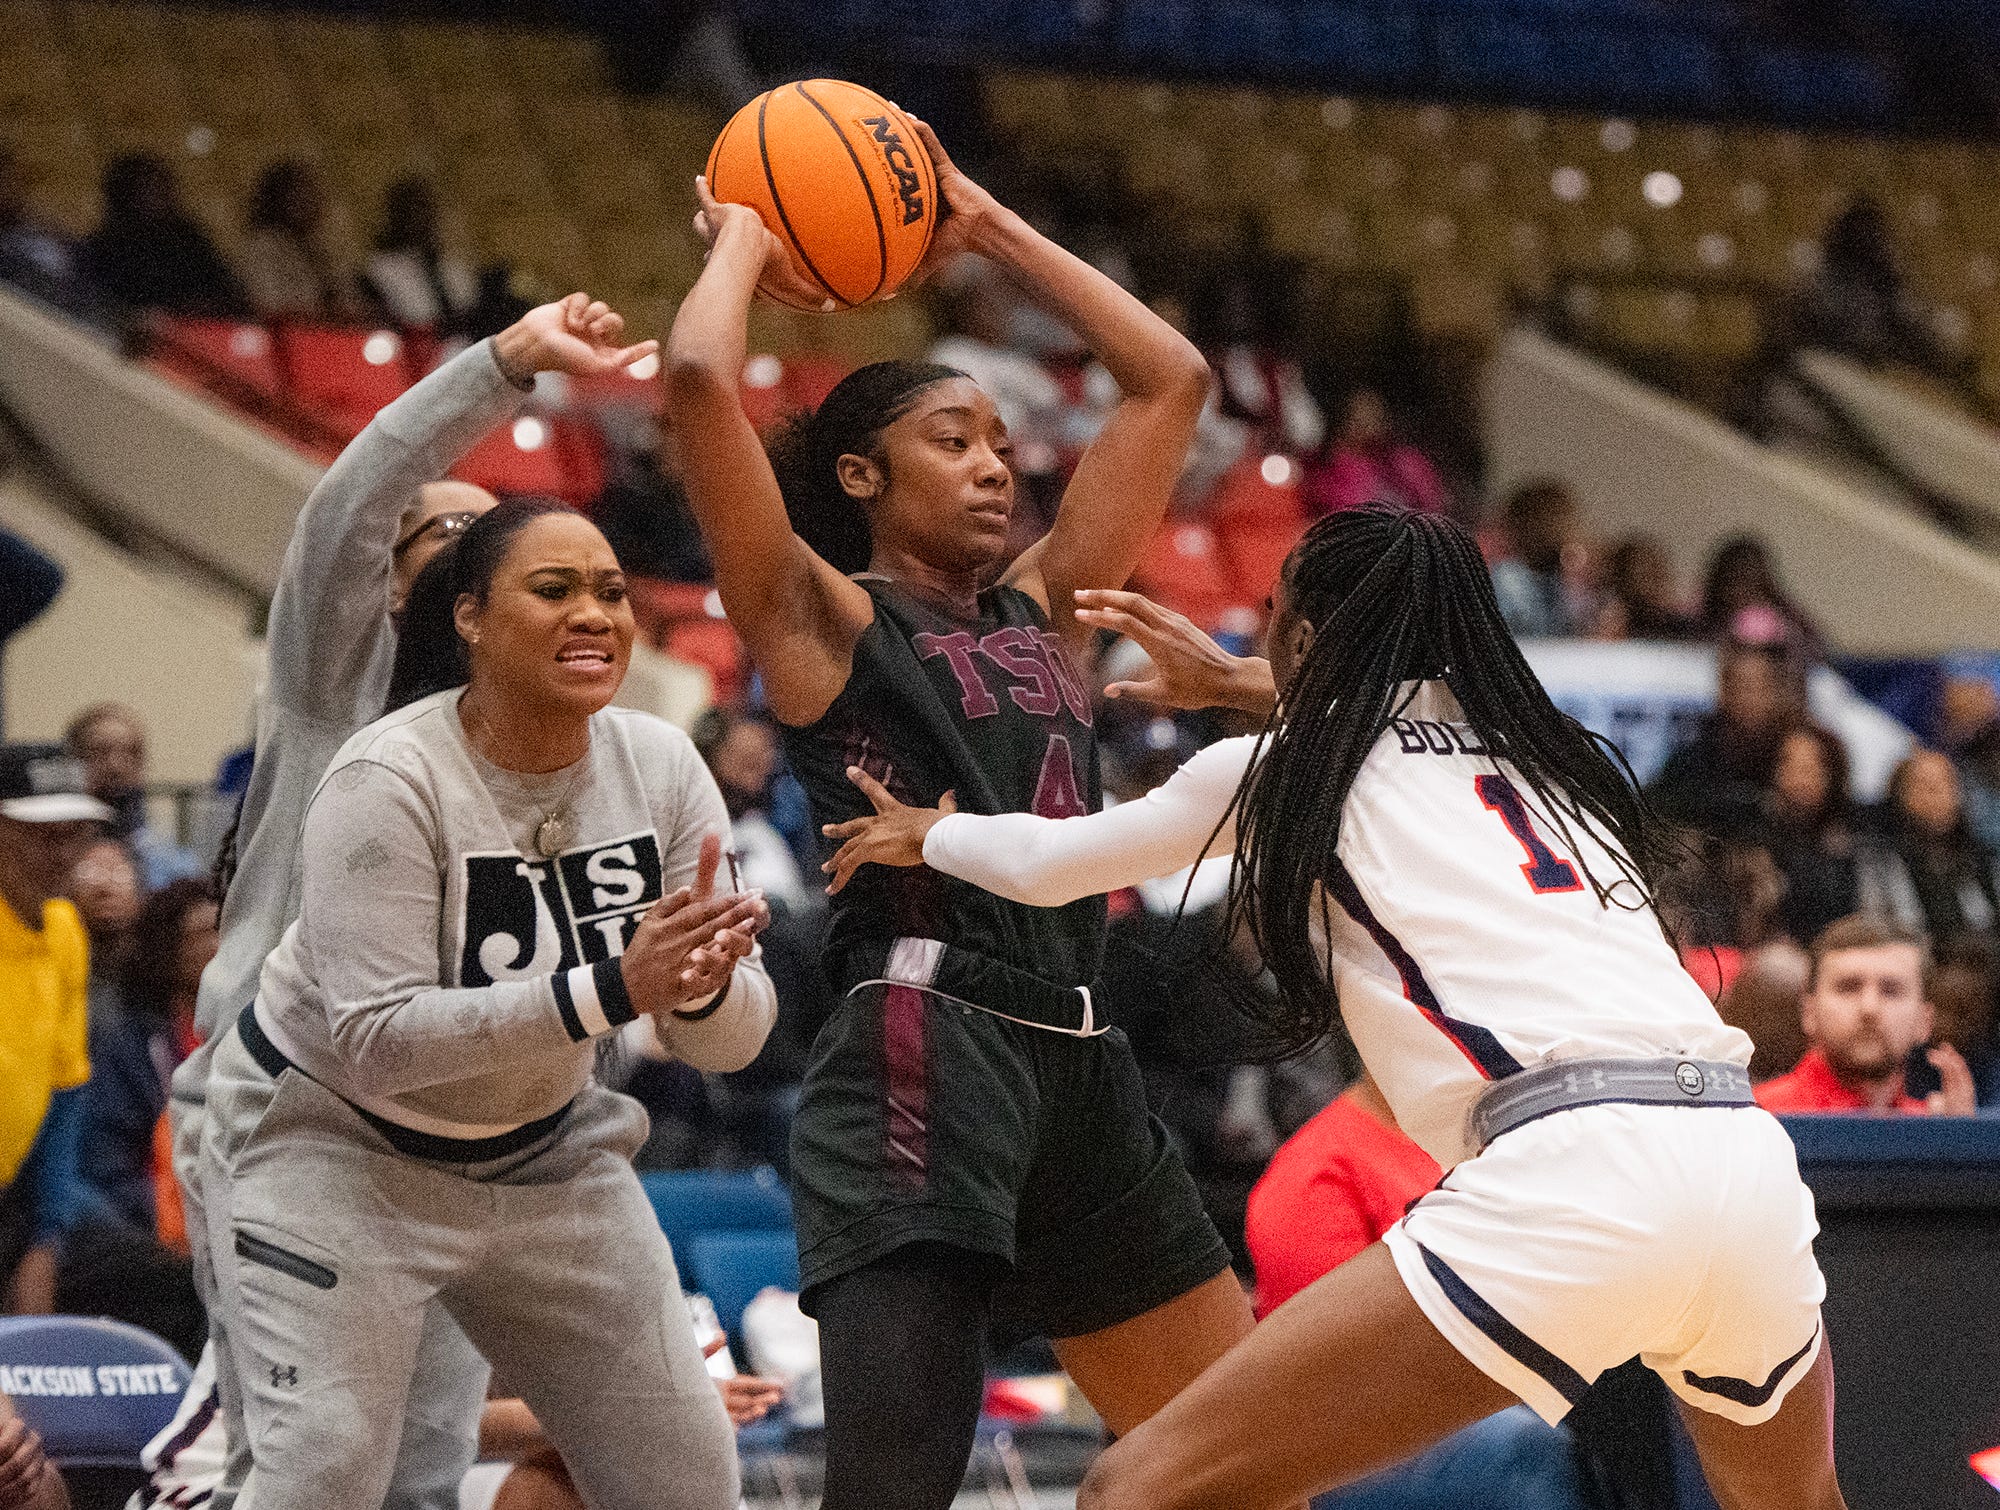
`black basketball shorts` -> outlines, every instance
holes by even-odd
[[[1085,1039],[1015,1022],[911,986],[874,983],[858,987],[826,1022],[816,1041],[793,1131],[792,1164],[805,1308],[812,1311],[814,1288],[910,1243],[937,1242],[996,1257],[1006,1266],[993,1298],[993,1328],[1001,1337],[1081,1335],[1129,1320],[1189,1291],[1229,1267],[1229,1256],[1161,1122],[1150,1113],[1129,1042],[1117,1028]]]

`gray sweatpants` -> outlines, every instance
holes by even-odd
[[[479,1422],[490,1373],[486,1363],[447,1312],[434,1303],[425,1313],[401,1434],[384,1499],[385,1510],[458,1510],[461,1481],[477,1456]],[[173,1168],[180,1188],[196,1287],[209,1317],[209,1346],[216,1359],[217,1395],[224,1420],[227,1457],[223,1478],[210,1501],[210,1510],[232,1510],[253,1463],[233,1355],[211,1265],[201,1180],[201,1154],[206,1115],[206,1102],[177,1096],[169,1102]],[[203,1050],[200,1083],[205,1090],[209,1054]]]
[[[536,1414],[592,1510],[732,1510],[739,1493],[733,1433],[695,1339],[671,1253],[629,1162],[647,1129],[637,1103],[591,1084],[547,1144],[491,1165],[449,1166],[414,1159],[392,1149],[345,1101],[294,1069],[273,1081],[253,1062],[233,1029],[218,1046],[210,1078],[202,1173],[221,1314],[234,1352],[254,1466],[236,1510],[379,1510],[392,1464],[382,1447],[401,1432],[427,1310],[436,1300]]]

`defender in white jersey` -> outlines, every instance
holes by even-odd
[[[1160,673],[1140,690],[1187,707],[1224,701],[1268,713],[1276,685],[1286,688],[1270,731],[1210,746],[1148,797],[1079,819],[905,809],[858,771],[878,814],[828,831],[846,842],[829,865],[837,889],[860,863],[924,864],[1022,902],[1052,906],[1236,852],[1232,905],[1253,930],[1285,993],[1276,1038],[1297,1047],[1324,1032],[1336,1007],[1404,1129],[1450,1171],[1378,1247],[1287,1304],[1173,1404],[1106,1453],[1078,1503],[1098,1508],[1273,1505],[1353,1479],[1519,1397],[1555,1422],[1601,1372],[1637,1355],[1678,1395],[1710,1480],[1726,1510],[1841,1506],[1831,1455],[1831,1360],[1821,1337],[1813,1207],[1781,1125],[1749,1101],[1747,1037],[1723,1023],[1664,938],[1647,885],[1662,845],[1621,768],[1549,703],[1502,626],[1477,549],[1456,525],[1368,509],[1322,521],[1292,554],[1275,595],[1270,667],[1229,659],[1184,621],[1128,594],[1096,594],[1080,615],[1143,640]]]

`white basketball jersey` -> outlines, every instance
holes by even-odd
[[[1507,763],[1487,753],[1443,682],[1426,682],[1387,729],[1357,774],[1344,808],[1338,851],[1340,870],[1327,884],[1334,903],[1331,965],[1346,1026],[1405,1131],[1447,1168],[1476,1152],[1466,1133],[1471,1106],[1487,1082],[1554,1058],[1675,1055],[1748,1064],[1752,1045],[1744,1032],[1726,1025],[1679,961],[1631,884],[1614,887],[1612,905],[1601,903],[1583,868],[1608,888],[1624,874],[1603,842],[1580,821],[1568,820],[1572,850]]]

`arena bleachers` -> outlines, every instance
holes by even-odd
[[[1961,141],[1892,141],[1771,129],[1363,100],[1180,83],[1017,72],[993,74],[985,95],[996,126],[1037,164],[1057,173],[1074,154],[1109,152],[1136,194],[1158,203],[1162,225],[1249,213],[1274,251],[1328,271],[1379,270],[1407,280],[1420,329],[1490,339],[1516,304],[1542,304],[1559,292],[1574,323],[1626,347],[1740,362],[1758,349],[1768,297],[1812,269],[1826,222],[1858,192],[1875,195],[1887,209],[1917,292],[1940,307],[1943,338],[1979,356],[1988,391],[2000,383],[2000,223],[1985,185],[1991,150]]]
[[[1854,192],[1872,192],[1888,209],[1918,292],[1938,306],[1944,339],[1979,356],[1987,390],[2000,391],[2000,220],[1984,185],[1990,153],[1978,146],[1381,100],[1019,71],[991,75],[984,96],[999,137],[1055,172],[1074,153],[1111,154],[1130,188],[1180,221],[1248,211],[1273,250],[1329,271],[1379,270],[1406,282],[1420,330],[1490,338],[1515,306],[1563,294],[1565,314],[1583,331],[1624,347],[1726,362],[1747,359],[1762,338],[1765,297],[1810,268],[1825,222]],[[124,150],[156,151],[174,162],[203,221],[226,247],[242,234],[238,207],[259,169],[281,155],[302,155],[325,168],[339,197],[337,223],[350,245],[366,240],[389,182],[412,170],[434,176],[464,241],[552,288],[586,285],[621,303],[639,329],[659,330],[699,264],[686,224],[686,188],[721,122],[698,105],[617,93],[592,37],[551,29],[33,0],[0,4],[0,135],[27,160],[43,210],[79,233],[93,224],[102,163]],[[862,359],[922,345],[923,314],[902,300],[828,323],[760,310],[766,345],[831,349]]]
[[[79,235],[96,224],[101,169],[120,152],[155,152],[175,165],[191,208],[226,249],[242,237],[241,205],[260,170],[278,157],[299,156],[323,168],[336,195],[335,232],[350,250],[372,235],[387,185],[412,171],[433,178],[459,238],[483,257],[509,260],[532,288],[551,292],[585,285],[626,309],[636,330],[660,331],[700,265],[688,222],[689,187],[721,120],[679,100],[625,98],[610,87],[597,44],[586,35],[549,29],[128,5],[7,0],[0,7],[0,137],[24,159],[42,213]],[[928,333],[916,306],[898,302],[836,322],[801,322],[764,310],[766,345],[834,350],[860,360],[923,343]]]

